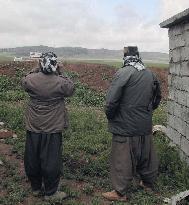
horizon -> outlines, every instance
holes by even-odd
[[[7,49],[13,49],[24,48],[29,47],[27,48],[32,47],[43,47],[56,48],[54,49],[59,48],[78,48],[92,50],[101,50],[105,49],[103,50],[116,51],[120,51],[124,49],[116,49],[100,48],[89,48],[78,46],[80,47],[74,46],[61,46],[55,47],[44,45],[31,45],[29,46],[19,46],[15,47],[1,48],[0,46],[0,50]],[[142,51],[142,53],[146,52],[149,53],[147,52],[152,53],[160,53],[169,54],[169,52],[165,53],[167,52],[155,51],[145,51],[142,50],[138,52],[141,53]],[[3,53],[3,51],[0,52],[1,53]],[[36,51],[37,53],[37,50]],[[6,54],[6,51],[5,52]]]

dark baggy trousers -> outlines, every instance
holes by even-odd
[[[62,150],[62,133],[45,134],[43,133],[35,133],[28,131],[27,130],[26,139],[25,152],[24,159],[25,171],[31,183],[31,186],[33,191],[42,189],[42,183],[44,184],[45,194],[46,195],[51,195],[57,191],[61,173],[62,167],[62,162],[61,158]]]
[[[126,194],[127,189],[134,175],[139,174],[144,184],[151,186],[154,182],[157,176],[158,170],[158,161],[156,153],[154,149],[152,135],[144,136],[135,136],[131,137],[115,136],[114,134],[112,141],[111,164],[111,169],[110,171],[112,184],[114,189],[119,193],[123,195]]]

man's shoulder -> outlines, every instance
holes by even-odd
[[[125,66],[123,67],[119,69],[118,68],[117,74],[121,74],[119,75],[126,74],[130,74],[134,73],[136,69],[132,66]]]
[[[28,81],[39,81],[40,82],[49,77],[46,76],[46,75],[41,72],[34,72],[30,73],[24,78]]]
[[[32,72],[32,71],[25,76],[27,77],[35,77],[41,75],[41,72]]]

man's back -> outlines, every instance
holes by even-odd
[[[124,76],[130,75],[130,77],[126,83],[125,81],[125,85],[123,88],[123,96],[120,100],[120,104],[130,105],[137,106],[148,106],[152,96],[153,78],[151,71],[150,71],[146,69],[139,72],[133,67],[132,66],[128,66],[123,68],[122,67],[121,75],[126,75]]]
[[[43,101],[49,100],[53,100],[60,99],[64,97],[70,96],[72,93],[72,89],[71,89],[73,85],[71,81],[70,81],[66,78],[65,77],[52,74],[50,75],[43,74],[42,72],[37,72],[39,73],[32,73],[24,78],[22,83],[23,83],[24,86],[30,97],[35,99],[39,99]]]
[[[26,128],[27,130],[38,133],[40,132],[51,133],[59,132],[68,126],[67,111],[65,105],[64,98],[72,95],[74,90],[73,82],[69,79],[62,76],[58,76],[54,74],[47,75],[40,72],[37,73],[32,73],[27,76],[22,80],[22,84],[24,88],[28,93],[30,97],[30,101],[29,101],[25,116]]]
[[[154,78],[152,72],[146,69],[139,71],[132,66],[127,66],[122,68],[117,72],[109,89],[106,100],[106,112],[107,116],[110,116],[109,121],[109,131],[114,134],[117,134],[126,136],[143,135],[147,135],[151,133],[152,129],[152,105],[151,103],[153,95],[153,90]]]

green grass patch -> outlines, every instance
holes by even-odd
[[[114,60],[108,59],[98,59],[94,60],[90,59],[74,59],[70,60],[67,60],[68,63],[72,63],[76,64],[81,63],[100,64],[102,64],[110,66],[117,68],[121,68],[123,65],[123,61],[118,59],[112,59]],[[151,67],[164,69],[168,69],[169,65],[170,64],[164,63],[158,63],[154,62],[144,61],[144,63],[146,66],[147,67]]]
[[[11,162],[4,160],[6,159],[1,158],[1,159],[4,163],[4,164],[6,171],[4,172],[4,176],[0,183],[1,188],[7,192],[6,196],[0,196],[0,204],[5,205],[11,205],[20,204],[24,199],[27,195],[28,190],[25,189],[22,184],[23,179],[22,178],[18,172],[18,166],[15,162]]]
[[[163,63],[155,63],[151,62],[153,63],[149,62],[144,62],[147,68],[148,67],[159,68],[164,69],[168,69],[169,68],[169,64]]]
[[[109,177],[109,159],[111,148],[111,135],[107,130],[107,120],[103,111],[104,95],[96,92],[83,85],[79,82],[76,82],[76,91],[74,96],[67,101],[70,121],[70,127],[63,133],[63,161],[64,165],[63,174],[64,178],[75,180],[76,183],[83,181],[87,183],[85,187],[80,191],[71,189],[67,186],[62,186],[61,189],[66,191],[70,194],[70,198],[65,201],[64,205],[78,205],[85,204],[79,199],[84,195],[91,198],[90,204],[94,205],[103,204],[103,199],[95,195],[96,190],[100,189],[106,191],[111,189]],[[176,147],[169,146],[169,141],[163,134],[157,133],[154,139],[160,162],[159,170],[159,174],[157,182],[156,190],[160,195],[154,195],[154,193],[147,193],[139,189],[135,184],[131,186],[129,194],[130,198],[129,202],[123,204],[143,204],[147,205],[162,204],[163,197],[169,197],[183,190],[189,189],[189,169],[185,162],[181,161]],[[17,133],[19,139],[7,139],[6,143],[13,145],[13,151],[18,157],[23,158],[25,138],[24,120],[24,111],[27,97],[21,88],[19,82],[24,73],[19,72],[15,79],[4,76],[0,76],[0,120],[6,123],[6,127],[10,128]],[[17,175],[18,171],[18,167],[5,161],[7,172],[7,177],[2,179],[3,188],[11,193],[8,198],[0,197],[0,204],[19,204],[30,191],[22,189],[21,180]],[[162,103],[160,107],[154,112],[153,123],[158,124],[166,125],[166,103]],[[73,73],[68,73],[72,79],[77,79],[77,74]],[[49,203],[43,202],[36,202],[36,204],[49,205]],[[123,203],[117,203],[114,205],[122,205]]]
[[[14,57],[10,54],[5,52],[1,52],[3,53],[0,53],[0,62],[9,62],[14,60]]]

